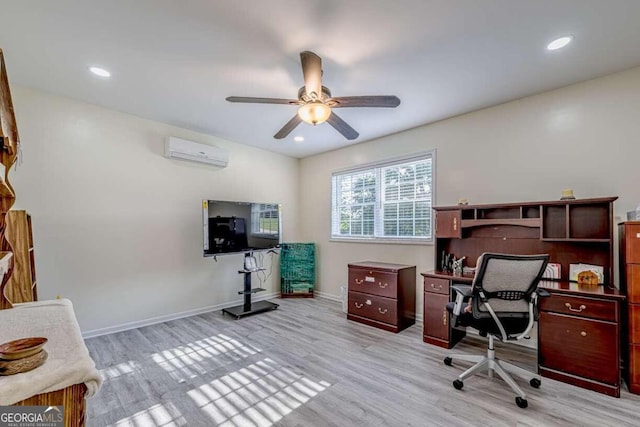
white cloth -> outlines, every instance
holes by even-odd
[[[42,366],[28,372],[7,376],[0,376],[0,405],[10,405],[35,395],[63,389],[74,384],[85,383],[87,390],[87,397],[93,396],[101,386],[102,379],[85,345],[70,301],[65,299],[18,304],[11,309],[0,310],[0,343],[28,337],[46,337],[49,341],[43,346],[49,357]]]

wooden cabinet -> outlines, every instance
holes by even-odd
[[[567,292],[571,292],[571,284],[547,284],[551,297],[540,298],[540,309],[538,343],[538,355],[539,371],[541,375],[613,396],[619,397],[621,380],[620,362],[621,350],[620,342],[621,332],[621,307],[624,297],[614,290],[605,290],[600,287],[584,288],[580,294],[566,293],[562,290],[553,290],[565,286]]]
[[[422,273],[424,286],[424,296],[423,337],[423,341],[435,345],[446,348],[451,348],[461,339],[465,336],[465,329],[454,328],[451,324],[451,317],[446,309],[446,304],[453,299],[451,287],[453,281],[448,278],[444,278],[434,274]]]
[[[6,285],[4,291],[5,297],[12,303],[18,303],[29,302],[38,300],[36,280],[35,262],[32,230],[31,217],[25,210],[12,210],[6,213],[6,224],[5,237],[13,250],[14,258],[13,272]]]
[[[461,238],[461,221],[460,210],[443,210],[436,212],[436,236],[444,238]]]
[[[625,368],[625,376],[630,392],[640,394],[640,221],[629,221],[619,224],[621,289],[625,289],[627,294],[627,317],[628,355]]]
[[[415,290],[416,270],[415,266],[373,262],[368,261],[348,264],[348,319],[394,332],[398,332],[415,323]]]

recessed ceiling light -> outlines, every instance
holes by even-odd
[[[573,36],[564,36],[554,40],[547,45],[547,50],[557,50],[562,48],[566,46],[573,40]]]
[[[304,141],[304,137],[302,136],[295,136],[293,141],[300,142]]]
[[[94,74],[98,76],[107,78],[111,76],[111,73],[103,68],[93,66],[88,68]]]

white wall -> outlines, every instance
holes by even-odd
[[[303,159],[301,163],[301,229],[303,240],[317,242],[319,263],[318,290],[324,294],[338,296],[347,279],[347,262],[373,260],[416,265],[418,273],[432,269],[434,259],[433,246],[423,245],[369,244],[330,242],[330,175],[334,170],[396,156],[437,148],[436,173],[436,205],[453,205],[462,197],[474,204],[559,199],[563,188],[573,188],[578,198],[618,195],[620,199],[614,204],[615,214],[626,219],[625,212],[634,209],[640,199],[640,67],[631,70],[464,115],[366,143]],[[422,283],[418,274],[418,312],[422,313]]]
[[[242,254],[219,257],[217,261],[202,258],[202,199],[218,199],[278,202],[283,204],[284,240],[295,241],[298,237],[298,160],[281,155],[29,89],[11,86],[25,162],[10,177],[18,196],[14,209],[25,209],[32,213],[39,299],[55,298],[57,294],[72,299],[81,328],[85,332],[206,307],[228,304],[241,298],[236,292],[242,288],[243,278],[236,271],[242,267]],[[169,135],[222,147],[230,151],[230,163],[226,169],[163,158],[163,139]],[[266,287],[269,294],[279,291],[277,267]]]

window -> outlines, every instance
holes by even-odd
[[[387,240],[397,239],[428,240],[432,239],[432,216],[434,151],[425,154],[346,171],[337,172],[332,175],[332,238]]]
[[[252,222],[251,222],[252,234],[258,234],[274,236],[278,236],[279,232],[279,204],[263,204],[255,203],[251,205]]]

